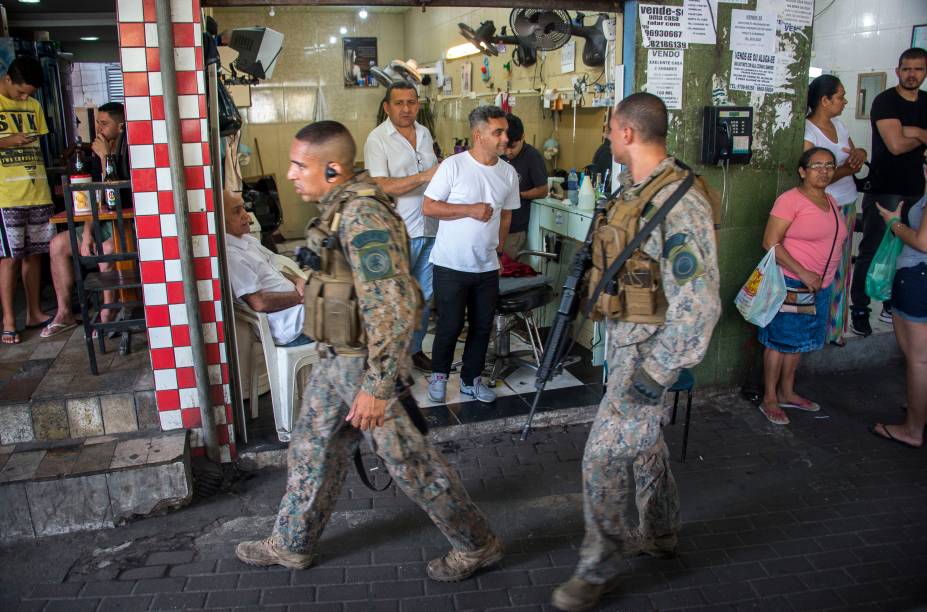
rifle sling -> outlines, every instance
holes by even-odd
[[[607,284],[615,277],[621,268],[631,256],[665,218],[671,210],[692,186],[694,182],[694,175],[691,171],[663,204],[657,212],[635,236],[604,273],[583,311],[584,320],[588,318],[595,303]]]
[[[368,477],[366,471],[361,454],[359,446],[355,451],[353,459],[356,470],[361,481],[367,488],[375,492],[381,492],[387,489],[392,483],[392,479],[391,477],[381,489],[374,486]]]

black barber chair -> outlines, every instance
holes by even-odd
[[[536,371],[543,348],[543,343],[534,311],[553,300],[554,291],[543,274],[529,277],[499,277],[499,294],[496,306],[494,342],[495,356],[488,379],[488,386],[494,387],[499,379],[503,379],[521,366],[526,366]],[[522,339],[531,346],[531,350],[511,351],[511,335],[519,320],[524,323],[524,333],[527,337]],[[539,251],[523,251],[518,253],[517,259],[533,256],[548,260],[556,259],[558,254]]]
[[[261,228],[261,242],[263,246],[274,253],[278,252],[272,234],[282,225],[283,215],[282,207],[277,189],[275,178],[269,174],[261,177],[243,179],[242,186],[242,197],[246,204],[246,209],[254,214]]]

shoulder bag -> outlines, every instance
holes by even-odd
[[[796,288],[786,286],[787,290],[785,299],[778,312],[812,315],[816,315],[816,292],[804,286]],[[835,223],[835,230],[833,242],[825,264],[824,272],[822,274],[822,283],[826,275],[839,233],[839,219],[834,205],[829,196],[826,196],[828,204],[834,217]]]

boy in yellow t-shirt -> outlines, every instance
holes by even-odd
[[[46,323],[39,302],[41,255],[47,252],[55,230],[49,222],[53,209],[39,138],[49,131],[39,102],[31,96],[42,86],[43,76],[40,61],[29,57],[18,57],[10,65],[6,74],[0,78],[0,305],[3,311],[1,341],[5,344],[14,344],[20,341],[15,325],[14,299],[17,261],[22,261],[22,277],[26,298],[26,327],[41,327]]]

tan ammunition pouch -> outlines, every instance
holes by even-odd
[[[638,248],[622,266],[613,280],[599,295],[592,307],[590,317],[595,320],[607,318],[636,323],[659,324],[665,320],[667,302],[662,286],[660,263]],[[594,290],[606,271],[638,233],[642,218],[645,222],[655,214],[658,209],[648,205],[655,195],[666,186],[684,179],[688,172],[674,164],[643,187],[636,198],[626,200],[622,198],[611,202],[605,216],[596,217],[592,247],[592,266],[589,271],[587,299],[591,299]],[[716,224],[720,221],[718,214],[720,210],[719,201],[714,192],[700,177],[696,177],[692,188],[701,191],[711,203]]]
[[[322,269],[311,272],[304,291],[305,316],[304,321],[304,333],[319,342],[331,345],[339,355],[366,355],[366,337],[351,266],[338,239],[338,233],[343,205],[354,199],[360,197],[375,199],[395,214],[394,204],[386,194],[370,185],[362,183],[356,183],[347,187],[321,216],[311,220],[306,230],[307,246],[320,255]],[[408,257],[408,240],[405,235],[405,227],[400,217],[396,214],[403,232],[403,243]],[[421,309],[421,294],[418,290],[418,304]]]

